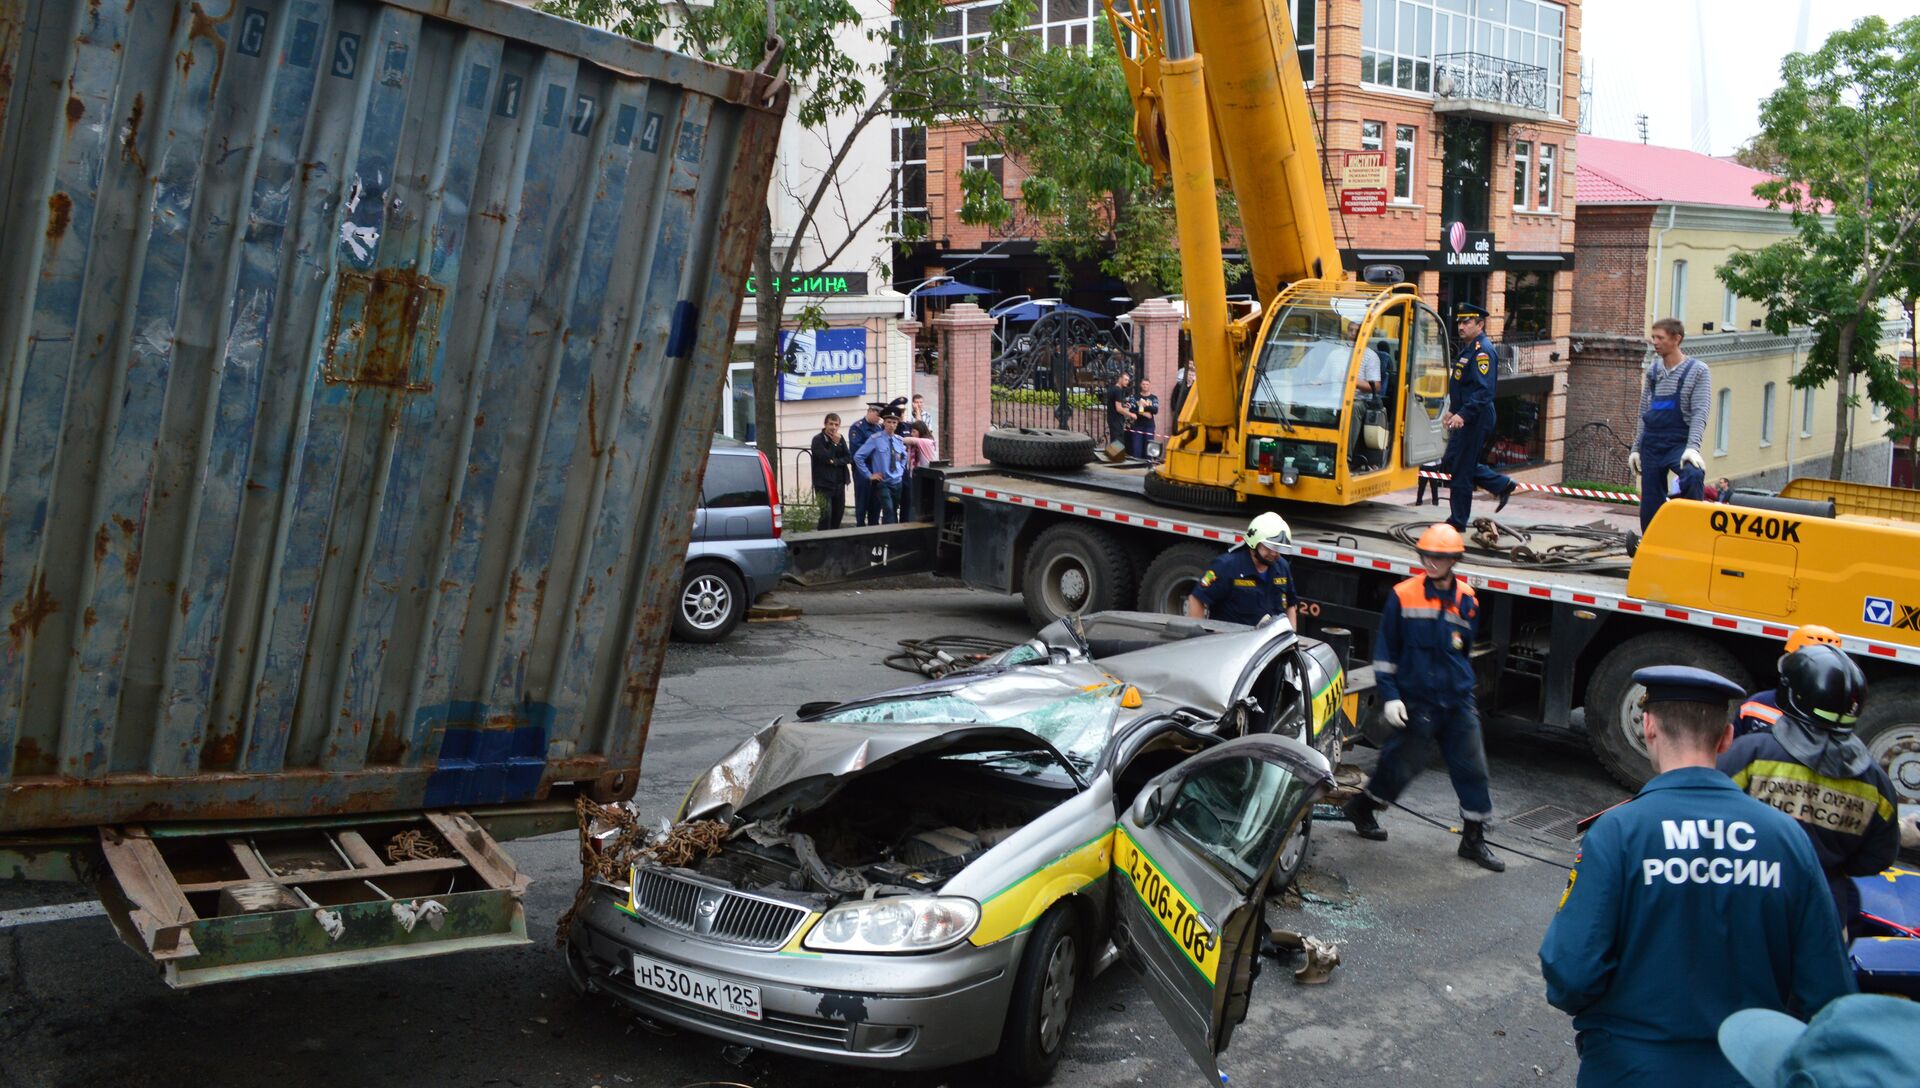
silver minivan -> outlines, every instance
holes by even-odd
[[[713,441],[693,525],[682,589],[672,625],[675,638],[708,644],[725,638],[744,618],[753,600],[775,588],[788,566],[788,547],[781,537],[781,515],[772,468],[758,448],[717,434]]]

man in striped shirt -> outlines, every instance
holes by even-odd
[[[1696,500],[1704,499],[1704,463],[1700,453],[1713,388],[1708,366],[1680,351],[1685,327],[1675,318],[1663,318],[1655,323],[1650,337],[1658,359],[1648,365],[1641,388],[1639,425],[1629,463],[1630,472],[1640,477],[1640,518],[1643,532],[1668,497],[1668,473],[1678,475],[1678,497]]]

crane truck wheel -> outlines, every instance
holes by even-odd
[[[1222,553],[1218,547],[1197,543],[1178,543],[1165,549],[1148,564],[1141,578],[1138,605],[1139,611],[1175,615],[1185,615],[1188,598],[1209,564]]]
[[[1899,803],[1903,805],[1920,805],[1920,680],[1898,679],[1870,682],[1862,712],[1855,726],[1855,732],[1891,778]]]
[[[1002,467],[1044,469],[1076,469],[1082,467],[1093,458],[1096,443],[1093,437],[1081,432],[1049,428],[994,428],[982,435],[982,452],[989,462]]]
[[[1191,484],[1170,480],[1156,471],[1148,471],[1143,478],[1143,490],[1148,497],[1164,504],[1181,508],[1205,512],[1241,512],[1244,508],[1238,494],[1233,488],[1199,484]]]
[[[1115,536],[1095,524],[1057,524],[1040,533],[1029,550],[1023,573],[1023,598],[1032,621],[1039,628],[1065,616],[1126,608],[1134,599],[1134,571],[1126,549]]]
[[[1652,768],[1642,735],[1642,714],[1639,704],[1644,689],[1631,678],[1639,668],[1660,665],[1686,664],[1712,671],[1751,692],[1751,675],[1730,652],[1711,640],[1688,634],[1657,632],[1634,637],[1621,644],[1603,658],[1588,682],[1584,701],[1586,726],[1591,747],[1602,766],[1622,785],[1635,791],[1652,776]]]

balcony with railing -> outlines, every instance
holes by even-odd
[[[1523,121],[1548,120],[1558,115],[1557,103],[1552,100],[1550,77],[1548,69],[1482,53],[1464,52],[1435,56],[1435,113],[1494,120]]]

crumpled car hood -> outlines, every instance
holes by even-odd
[[[731,814],[748,819],[793,807],[808,808],[824,802],[853,778],[919,756],[981,752],[1038,751],[1048,753],[1065,765],[1065,761],[1048,742],[1022,729],[992,725],[789,721],[770,725],[725,756],[696,781],[687,798],[683,819],[718,818]]]

